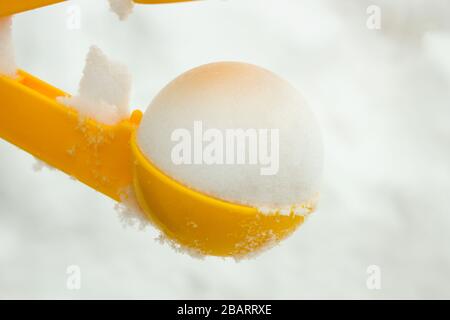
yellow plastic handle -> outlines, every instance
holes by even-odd
[[[57,102],[56,97],[69,95],[34,77],[23,71],[19,71],[17,80],[0,75],[0,95],[2,102],[0,109],[0,137],[8,141],[53,166],[76,178],[82,182],[120,202],[122,190],[132,184],[132,155],[130,147],[130,141],[132,134],[139,124],[143,114],[139,111],[134,111],[130,118],[112,126],[108,126],[89,119],[81,121],[76,110],[72,109]]]
[[[9,1],[5,0],[1,0],[0,3],[0,16],[8,16],[13,14],[30,10],[46,6],[65,1],[66,0],[13,0]]]
[[[0,17],[7,16],[17,13],[26,11],[42,7],[58,3],[66,1],[67,0],[0,0]],[[170,3],[181,2],[194,1],[192,0],[132,0],[136,3],[143,4],[153,4]]]

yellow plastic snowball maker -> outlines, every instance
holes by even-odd
[[[303,222],[304,217],[298,215],[262,214],[254,208],[226,202],[195,191],[173,180],[150,163],[139,148],[135,134],[142,117],[141,111],[134,111],[129,118],[113,126],[105,125],[92,119],[82,120],[76,111],[58,102],[57,97],[68,95],[64,92],[38,79],[23,71],[19,71],[16,79],[0,75],[0,137],[72,176],[89,186],[117,201],[124,201],[131,185],[140,206],[150,220],[171,240],[198,253],[219,256],[244,256],[277,242],[289,235]],[[36,1],[27,1],[27,3],[50,3],[51,1]]]
[[[0,96],[2,100],[0,111],[0,136],[8,141],[93,188],[118,201],[124,200],[125,192],[128,186],[133,185],[139,204],[148,217],[153,222],[171,239],[184,246],[204,254],[220,256],[235,256],[244,255],[281,240],[294,231],[304,218],[297,215],[263,215],[254,208],[233,204],[213,198],[192,190],[171,179],[151,164],[141,152],[136,142],[135,133],[142,116],[141,111],[134,111],[128,119],[112,126],[104,125],[92,119],[81,121],[77,111],[57,102],[56,98],[68,94],[20,70],[16,79],[0,76]]]

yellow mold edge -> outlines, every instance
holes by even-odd
[[[220,256],[244,256],[279,242],[293,232],[304,220],[304,216],[292,214],[286,215],[275,214],[269,215],[262,214],[255,208],[231,203],[205,195],[179,183],[166,175],[158,169],[143,155],[136,142],[134,135],[131,143],[134,161],[134,171],[133,176],[134,188],[138,202],[151,221],[155,224],[171,239],[183,246],[194,250],[201,254]]]

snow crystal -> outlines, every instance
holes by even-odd
[[[318,193],[311,198],[311,199],[300,204],[296,204],[289,206],[280,207],[272,206],[273,207],[268,206],[264,206],[257,208],[258,212],[267,215],[273,215],[277,214],[281,215],[288,216],[292,214],[302,216],[306,219],[316,208],[319,197]]]
[[[279,241],[274,234],[270,231],[268,231],[269,238],[266,244],[262,246],[260,246],[259,238],[249,239],[251,238],[246,239],[244,243],[240,243],[236,244],[237,253],[232,256],[216,257],[225,260],[231,259],[236,262],[240,262],[244,260],[248,260],[255,259],[263,253],[278,245],[279,245]],[[202,260],[206,259],[206,255],[199,250],[194,248],[185,246],[174,240],[170,238],[161,232],[155,240],[162,245],[167,245],[177,253],[188,255],[192,258]]]
[[[280,242],[275,235],[270,230],[268,233],[269,238],[265,245],[260,246],[258,238],[255,238],[253,242],[246,238],[246,244],[237,244],[235,249],[242,250],[242,253],[238,253],[231,257],[235,262],[239,262],[243,260],[250,260],[259,257],[262,253],[266,252],[280,244]]]
[[[122,225],[125,228],[129,227],[136,228],[141,231],[152,225],[151,221],[142,210],[139,205],[132,187],[131,186],[123,189],[121,193],[121,201],[115,204],[115,209],[117,212]],[[183,253],[198,259],[203,259],[204,255],[200,251],[190,247],[186,247],[171,239],[166,236],[161,232],[155,240],[162,245],[167,245],[178,253]],[[191,222],[192,224],[196,223]]]
[[[321,133],[314,115],[300,94],[289,83],[267,70],[250,64],[231,62],[220,62],[202,66],[186,72],[167,85],[152,102],[145,113],[138,134],[138,143],[148,158],[165,173],[185,185],[203,193],[228,201],[259,208],[264,207],[276,208],[284,214],[289,214],[291,205],[310,201],[319,190],[323,156]],[[209,129],[216,129],[222,133],[230,129],[278,130],[278,171],[272,175],[262,175],[260,170],[262,166],[248,163],[223,165],[219,163],[205,165],[193,164],[176,164],[172,159],[173,147],[177,144],[171,139],[178,128],[187,131],[192,138],[190,145],[193,155],[195,151],[195,124],[201,122],[203,132]]]
[[[108,58],[98,47],[92,46],[87,56],[82,78],[80,82],[78,95],[71,97],[59,97],[58,100],[62,103],[75,108],[80,112],[80,115],[93,118],[103,123],[110,125],[114,124],[128,117],[129,113],[129,103],[131,87],[131,75],[126,66],[120,63],[111,61]]]
[[[56,169],[54,167],[49,165],[45,162],[37,158],[35,158],[35,162],[32,167],[33,171],[38,172],[42,171],[45,168],[52,171]]]
[[[136,197],[132,188],[129,187],[124,189],[121,193],[121,201],[115,204],[115,209],[119,215],[119,219],[124,227],[136,227],[140,230],[143,230],[151,224],[150,220],[146,216],[144,212],[141,209],[137,201]]]
[[[132,12],[134,6],[134,2],[131,0],[109,0],[110,7],[112,11],[116,13],[120,20],[125,20]]]
[[[14,49],[12,41],[12,17],[5,17],[0,19],[0,74],[11,76],[15,76],[17,69],[15,62],[14,53]]]
[[[201,251],[195,249],[190,247],[184,246],[177,242],[171,239],[162,233],[160,233],[158,237],[154,239],[162,245],[167,245],[172,248],[175,252],[188,255],[189,256],[193,258],[203,260],[205,257],[205,255],[201,253]]]

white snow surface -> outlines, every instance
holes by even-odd
[[[293,205],[299,205],[310,200],[318,193],[322,171],[323,153],[322,139],[317,121],[300,93],[287,82],[269,71],[251,64],[232,62],[221,62],[201,66],[182,74],[165,87],[152,102],[145,113],[138,132],[138,144],[149,159],[164,172],[176,180],[198,191],[230,202],[259,207],[289,208]],[[233,150],[226,146],[226,131],[239,129],[252,133],[254,138],[246,138],[242,152],[246,154],[244,163],[237,163],[236,150],[238,140],[233,138]],[[180,129],[185,130],[189,137],[187,147],[182,153],[191,153],[188,164],[174,162],[173,153],[175,146],[184,142],[172,140],[173,133]],[[217,163],[207,164],[207,146],[218,141],[220,145],[215,151],[222,154]],[[265,146],[272,160],[262,164],[262,158],[257,157],[256,163],[250,163],[248,154],[251,148],[261,153]],[[216,140],[205,143],[195,136],[206,135],[210,129],[216,130]],[[200,164],[194,162],[195,152],[202,146]],[[235,155],[230,163],[225,163],[226,156]],[[273,130],[279,130],[276,138],[269,133]],[[268,175],[262,175],[261,171],[271,169]],[[267,134],[265,140],[259,130]],[[200,124],[202,128],[194,128]]]
[[[251,299],[354,298],[377,299],[450,298],[450,253],[447,246],[450,241],[450,126],[450,76],[448,46],[450,34],[450,3],[446,0],[348,0],[256,0],[202,1],[168,5],[136,6],[134,14],[123,24],[107,11],[107,1],[73,0],[65,3],[14,16],[14,32],[17,63],[25,70],[68,92],[76,92],[79,75],[89,46],[95,44],[129,66],[135,85],[130,103],[144,110],[164,85],[186,70],[214,61],[246,61],[269,69],[299,88],[314,111],[322,129],[325,148],[323,183],[318,209],[298,231],[280,245],[251,260],[236,262],[211,257],[200,260],[179,254],[154,241],[159,233],[151,227],[142,232],[122,226],[114,210],[115,202],[58,171],[32,172],[34,158],[0,139],[0,298],[110,298]],[[368,5],[379,5],[382,15],[381,30],[371,30],[366,27]],[[66,29],[67,8],[79,4],[82,14],[81,30]],[[81,270],[81,290],[67,290],[67,267],[76,264]],[[369,290],[366,285],[370,265],[378,265],[381,271],[381,290]],[[48,48],[57,39],[58,48]]]

